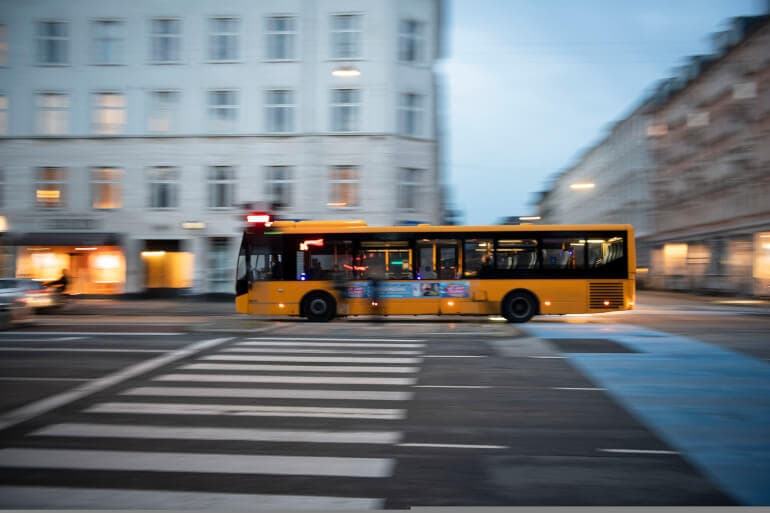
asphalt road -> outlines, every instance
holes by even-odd
[[[767,311],[732,305],[694,304],[658,307],[649,305],[624,314],[545,318],[518,327],[490,320],[452,322],[350,320],[323,324],[275,322],[254,333],[190,333],[172,319],[155,326],[91,318],[62,328],[32,329],[0,333],[0,508],[45,508],[275,510],[403,509],[419,506],[620,505],[770,505],[770,378]]]

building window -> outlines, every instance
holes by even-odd
[[[69,23],[60,21],[44,21],[37,24],[37,45],[38,63],[44,65],[64,65],[69,63]]]
[[[91,169],[91,205],[93,209],[118,209],[122,207],[122,192],[121,179],[123,174],[123,170],[118,168],[104,167]]]
[[[266,131],[270,133],[289,133],[294,131],[294,114],[295,110],[294,99],[294,92],[290,90],[268,90],[266,94],[265,116],[266,122]]]
[[[209,21],[209,60],[216,62],[232,62],[238,60],[239,54],[240,20],[236,18],[223,18],[211,18]]]
[[[105,92],[94,94],[94,103],[92,125],[94,133],[103,135],[118,134],[122,132],[125,125],[126,114],[125,109],[125,98],[122,93]]]
[[[93,39],[92,42],[92,62],[96,65],[111,65],[122,64],[124,57],[123,53],[124,45],[124,22],[117,20],[97,20],[92,22]]]
[[[62,135],[69,133],[69,95],[61,93],[41,93],[37,95],[37,133],[43,135]]]
[[[6,206],[5,203],[5,170],[0,167],[0,208],[4,208]],[[7,228],[7,226],[6,225],[3,229],[4,232]]]
[[[231,252],[231,241],[227,238],[209,238],[208,265],[208,292],[213,293],[232,293],[232,280],[233,270],[232,263],[234,255]]]
[[[360,90],[354,89],[337,89],[332,91],[331,119],[332,123],[331,129],[335,132],[354,132],[359,130],[360,119]]]
[[[63,207],[65,204],[66,169],[57,167],[45,167],[43,168],[38,168],[36,173],[35,196],[36,204],[41,207],[50,208]]]
[[[399,174],[399,179],[397,195],[398,201],[397,206],[399,210],[411,212],[417,211],[420,203],[420,198],[419,194],[422,186],[423,174],[423,170],[412,168],[401,168]]]
[[[0,94],[0,135],[8,135],[8,97],[4,94]]]
[[[422,125],[423,121],[423,96],[412,93],[402,93],[399,98],[399,134],[410,136],[421,136],[423,131]]]
[[[330,171],[330,194],[327,206],[334,208],[350,208],[359,206],[359,172],[358,167],[352,166],[333,166]]]
[[[174,19],[153,19],[151,22],[151,61],[158,64],[169,63],[175,63],[180,61],[181,37],[181,21]]]
[[[296,57],[296,18],[289,16],[274,16],[267,18],[266,35],[267,60],[294,60]]]
[[[293,182],[293,168],[289,166],[270,166],[266,168],[266,198],[273,208],[281,210],[291,208],[292,204]]]
[[[0,66],[8,66],[8,43],[7,26],[4,24],[0,24]]]
[[[208,92],[208,116],[211,129],[217,131],[222,131],[233,130],[237,124],[239,106],[238,101],[238,92],[233,90],[215,90]]]
[[[179,179],[179,171],[177,167],[163,166],[157,166],[148,169],[149,199],[148,204],[150,208],[159,209],[172,209],[178,207]]]
[[[215,209],[226,208],[232,208],[235,204],[235,169],[231,166],[210,166],[208,173],[208,189],[209,193],[208,206]]]
[[[418,63],[425,61],[425,44],[424,23],[413,20],[401,20],[399,27],[399,62]]]
[[[331,19],[331,58],[336,59],[357,59],[361,57],[362,53],[361,49],[362,33],[362,15],[358,14],[342,14],[338,15],[333,15]]]
[[[167,133],[176,131],[178,127],[179,101],[180,93],[176,91],[161,90],[149,91],[149,104],[147,126],[148,131],[154,133]]]

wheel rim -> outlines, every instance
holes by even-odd
[[[530,302],[524,298],[516,298],[512,301],[510,310],[513,316],[517,318],[523,318],[530,314],[531,308]]]
[[[316,315],[321,315],[325,314],[328,308],[326,301],[320,298],[315,298],[310,302],[309,306],[309,310],[311,314]]]

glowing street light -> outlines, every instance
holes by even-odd
[[[336,77],[350,78],[351,77],[357,77],[361,75],[361,71],[354,67],[340,67],[332,70],[332,75]]]
[[[587,189],[592,189],[595,187],[595,183],[585,182],[583,183],[575,183],[570,185],[571,190],[572,189],[578,190]]]

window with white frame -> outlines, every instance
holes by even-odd
[[[147,177],[149,190],[148,201],[149,208],[158,209],[173,209],[178,207],[179,187],[179,168],[170,166],[156,166],[147,169]]]
[[[42,21],[37,23],[37,60],[39,64],[46,65],[64,65],[69,63],[69,23],[62,21]]]
[[[233,270],[232,266],[233,256],[231,253],[231,240],[228,238],[218,237],[209,239],[208,256],[208,292],[213,293],[232,293],[232,280]]]
[[[91,169],[91,207],[94,209],[118,209],[122,207],[122,188],[121,181],[123,173],[123,169],[111,167],[99,167]]]
[[[331,130],[334,132],[354,132],[360,130],[361,91],[357,89],[336,89],[332,90],[331,107]]]
[[[268,60],[292,60],[296,59],[296,52],[297,24],[296,17],[292,16],[272,16],[267,18],[266,23],[266,51]]]
[[[123,64],[124,60],[124,49],[125,29],[124,22],[120,20],[96,20],[92,22],[92,62],[96,65],[110,65]]]
[[[419,63],[425,61],[425,23],[414,20],[401,20],[399,24],[399,62]]]
[[[231,17],[217,17],[209,19],[209,60],[216,62],[232,62],[239,60],[240,40],[240,19]]]
[[[209,208],[217,209],[230,208],[235,205],[235,169],[231,166],[210,166],[208,172],[208,204]]]
[[[420,169],[412,168],[401,168],[399,171],[399,178],[397,194],[397,206],[399,210],[412,212],[417,211],[420,200],[420,194],[422,186],[424,171]]]
[[[124,129],[126,118],[126,110],[125,97],[122,93],[110,92],[94,93],[93,100],[94,102],[93,107],[92,128],[94,133],[103,135],[120,134]]]
[[[423,113],[424,109],[423,104],[425,98],[421,95],[413,93],[402,93],[399,97],[399,134],[411,136],[419,136],[423,134],[423,121],[424,117]]]
[[[8,42],[8,38],[7,25],[0,23],[0,66],[6,66],[8,63],[8,49],[9,51]]]
[[[328,206],[332,208],[350,208],[359,206],[359,188],[360,182],[358,166],[341,165],[331,167],[329,179],[330,192]]]
[[[178,130],[178,122],[180,98],[180,94],[178,91],[164,90],[155,90],[149,92],[148,103],[148,109],[147,128],[150,133],[169,133]]]
[[[279,210],[292,208],[292,199],[294,179],[293,167],[289,166],[268,166],[266,169],[266,179],[265,183],[267,200],[272,207]]]
[[[66,169],[59,167],[43,167],[36,170],[35,195],[36,204],[40,207],[47,208],[54,208],[65,206],[66,181]]]
[[[265,107],[265,111],[266,131],[270,133],[290,133],[294,131],[294,115],[295,111],[294,94],[293,90],[266,90]]]
[[[208,92],[208,116],[210,128],[216,131],[220,131],[233,130],[236,126],[238,118],[239,100],[237,91],[233,90],[213,90]]]
[[[337,14],[331,16],[331,58],[336,59],[357,59],[362,57],[362,22],[363,16],[359,14]]]
[[[8,135],[8,99],[7,95],[0,93],[0,135]]]
[[[52,92],[46,92],[37,94],[37,133],[41,135],[62,135],[69,133],[69,98],[68,94]]]
[[[178,63],[181,59],[181,21],[177,19],[158,18],[151,20],[151,62],[160,64],[167,63]]]

